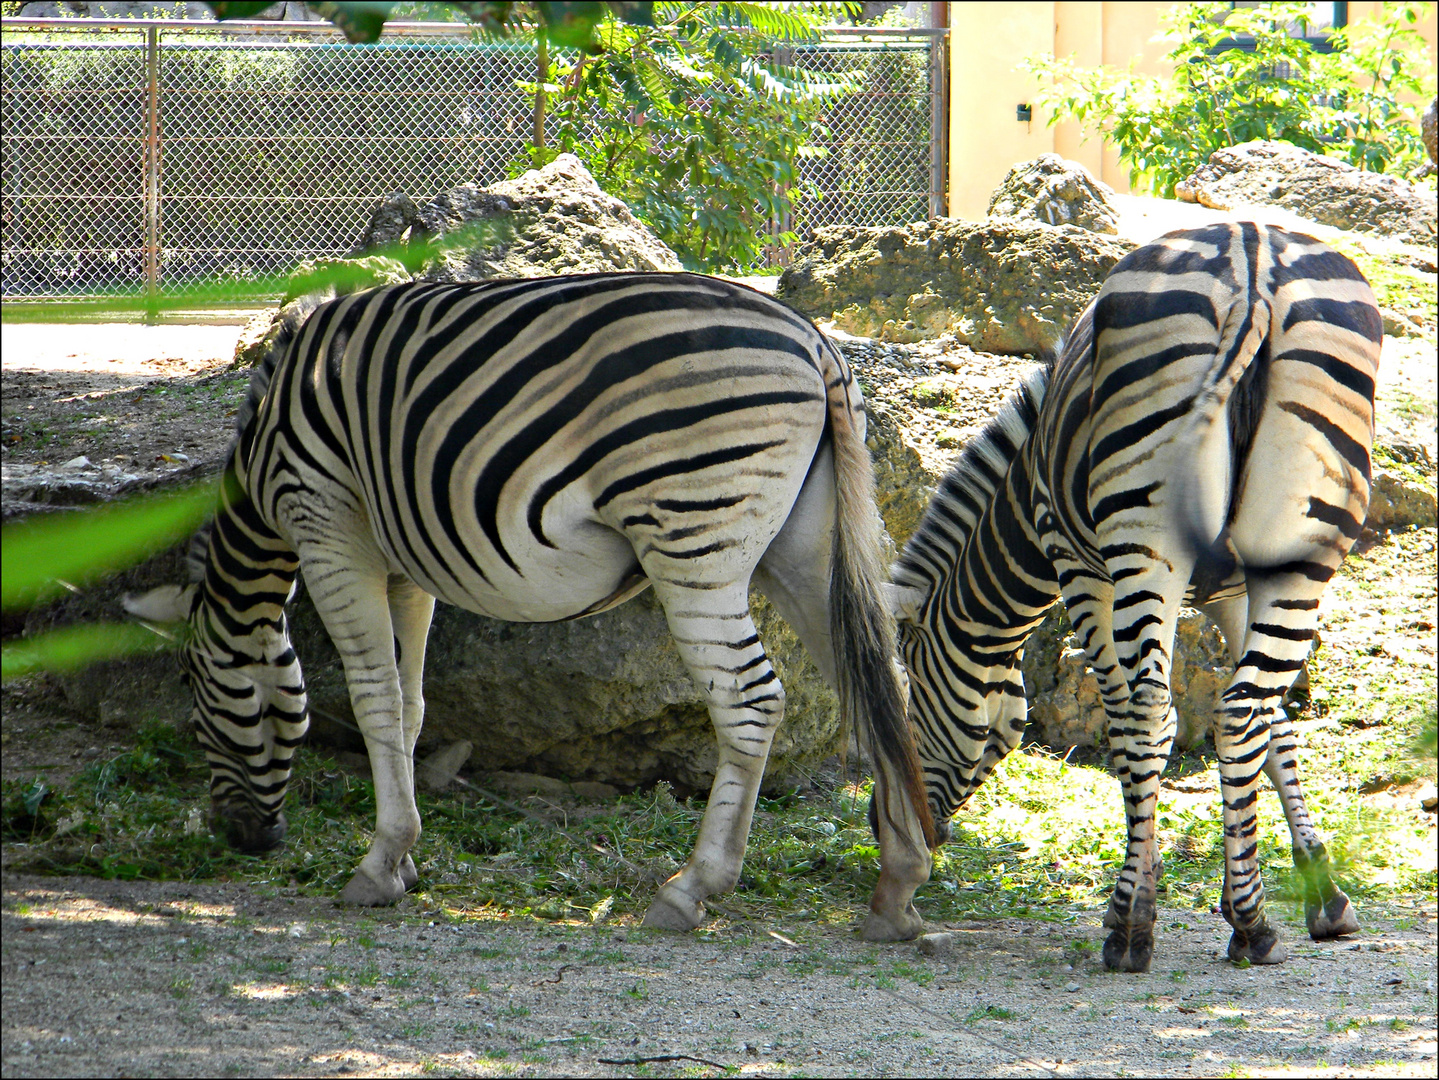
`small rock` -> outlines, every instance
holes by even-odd
[[[64,463],[62,467],[66,469],[86,469],[94,467],[87,456],[82,455],[74,458]]]
[[[287,936],[293,939],[299,939],[304,937],[306,932],[305,924],[301,923],[296,923],[289,926],[287,930]]]
[[[199,807],[192,807],[189,811],[183,829],[184,834],[188,836],[198,835],[205,829],[202,811]]]
[[[517,772],[498,771],[487,774],[483,779],[484,785],[494,787],[519,795],[538,794],[554,797],[564,797],[570,793],[570,785],[563,781],[542,775]]]
[[[1414,525],[1423,528],[1439,524],[1439,506],[1435,495],[1400,475],[1382,470],[1374,476],[1371,487],[1371,499],[1365,523],[1366,527],[1376,530]]]
[[[939,932],[923,935],[918,939],[917,948],[920,954],[926,956],[936,956],[946,954],[953,949],[955,935],[947,932]]]
[[[1064,988],[1066,992],[1072,993],[1077,992],[1081,989],[1080,984],[1076,982],[1071,982],[1066,984]]]
[[[1439,791],[1433,783],[1429,783],[1419,790],[1418,797],[1422,809],[1432,813],[1439,809]]]
[[[473,743],[468,740],[458,740],[442,747],[417,764],[415,772],[416,778],[420,785],[429,791],[441,791],[453,782],[462,766],[467,762],[473,752]]]

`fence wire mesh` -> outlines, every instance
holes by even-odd
[[[256,279],[285,273],[302,260],[343,255],[353,247],[378,199],[398,190],[421,202],[458,185],[496,183],[526,153],[533,102],[520,85],[533,79],[535,56],[531,46],[474,41],[462,31],[387,34],[377,45],[351,46],[326,26],[270,27],[256,35],[174,24],[79,30],[47,25],[42,33],[8,19],[0,49],[3,232],[0,271],[5,299],[60,300],[116,292],[215,286],[237,301],[266,294]],[[817,72],[861,72],[862,89],[833,101],[823,120],[828,134],[801,166],[806,189],[788,226],[803,235],[824,223],[893,224],[929,217],[932,191],[931,56],[938,37],[830,40],[792,50],[792,63]],[[158,205],[147,214],[147,166],[157,161]],[[151,145],[151,63],[158,123]]]

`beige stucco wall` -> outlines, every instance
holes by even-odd
[[[1119,163],[1116,151],[1094,138],[1082,143],[1077,123],[1069,122],[1052,127],[1038,108],[1029,124],[1015,120],[1016,105],[1030,101],[1036,87],[1032,78],[1016,67],[1023,58],[1044,53],[1073,56],[1081,66],[1133,64],[1138,72],[1159,75],[1170,70],[1163,58],[1171,46],[1157,40],[1161,14],[1174,5],[1173,0],[1055,0],[1051,2],[953,2],[949,5],[951,72],[950,101],[950,214],[975,219],[985,216],[989,197],[1012,164],[1052,151],[1082,163],[1118,191],[1129,191],[1127,172]],[[1350,1],[1348,20],[1352,23],[1383,10],[1381,0]],[[1432,5],[1420,28],[1435,53],[1439,30]]]

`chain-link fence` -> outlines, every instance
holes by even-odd
[[[519,85],[534,78],[535,54],[529,45],[473,41],[461,26],[402,25],[375,45],[349,45],[327,24],[226,24],[227,28],[164,20],[6,20],[0,45],[3,232],[0,272],[5,299],[51,299],[218,284],[237,300],[265,293],[254,279],[282,274],[304,259],[345,254],[357,240],[378,197],[398,190],[420,201],[462,183],[495,183],[525,153],[533,103]],[[862,71],[862,89],[835,101],[823,119],[830,134],[802,172],[817,193],[800,200],[791,227],[803,234],[818,224],[898,224],[942,213],[943,152],[934,140],[943,34],[876,32],[793,49],[793,63],[815,71]]]

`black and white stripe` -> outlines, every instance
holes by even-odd
[[[805,318],[754,290],[694,274],[612,274],[458,285],[409,284],[345,296],[321,305],[274,349],[257,377],[206,554],[203,582],[188,602],[194,635],[184,657],[196,698],[195,723],[211,760],[214,815],[244,848],[278,843],[291,754],[306,728],[305,690],[282,613],[298,572],[339,651],[375,774],[378,814],[375,843],[342,895],[359,904],[393,903],[416,878],[409,852],[421,829],[413,798],[412,753],[421,726],[424,645],[435,598],[502,620],[551,622],[602,611],[653,585],[688,668],[706,697],[720,742],[720,766],[694,855],[650,906],[649,923],[687,929],[699,924],[706,896],[733,886],[784,693],[756,635],[747,600],[751,577],[767,592],[841,692],[842,707],[875,750],[885,802],[885,870],[869,931],[875,937],[913,936],[919,925],[909,901],[932,834],[881,588],[880,540],[859,390],[843,358]]]
[[[1168,683],[1176,617],[1187,600],[1212,615],[1224,631],[1238,668],[1222,700],[1216,731],[1226,830],[1225,915],[1232,925],[1231,958],[1276,963],[1285,955],[1265,917],[1256,848],[1255,802],[1259,772],[1267,772],[1281,796],[1307,889],[1308,927],[1316,939],[1355,931],[1357,923],[1307,815],[1296,770],[1295,740],[1280,700],[1298,674],[1315,633],[1319,596],[1360,532],[1369,499],[1374,390],[1382,328],[1371,289],[1353,263],[1307,235],[1240,222],[1170,234],[1122,259],[1077,324],[1061,356],[1035,373],[946,478],[894,571],[901,647],[911,678],[911,710],[935,820],[945,822],[1020,739],[1027,714],[1018,664],[1023,644],[1056,596],[1063,596],[1079,643],[1099,679],[1128,816],[1129,848],[1105,922],[1112,930],[1103,954],[1111,968],[1148,969],[1160,862],[1154,834],[1154,807],[1176,726]]]

